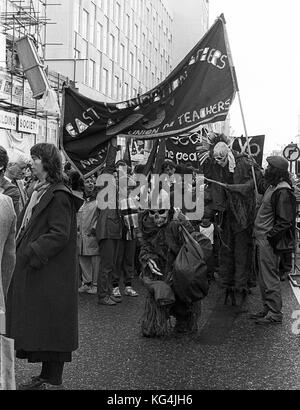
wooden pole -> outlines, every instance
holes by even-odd
[[[224,30],[224,34],[228,55],[228,59],[232,74],[233,81],[235,88],[236,93],[238,97],[239,104],[241,112],[244,129],[246,139],[247,143],[248,151],[250,158],[254,161],[253,157],[251,153],[251,150],[249,138],[244,112],[241,99],[240,92],[238,84],[237,77],[234,65],[230,46],[226,26],[226,21],[224,16],[223,13],[220,17],[223,23]],[[253,163],[252,165],[251,163],[252,174],[255,188],[255,191],[257,196],[259,195],[257,183],[256,176]]]

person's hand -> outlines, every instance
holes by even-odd
[[[151,259],[148,261],[148,265],[152,273],[158,276],[163,276],[163,275],[157,265],[155,261]]]
[[[117,138],[115,137],[110,140],[112,141],[110,141],[112,146],[116,148],[117,148]]]

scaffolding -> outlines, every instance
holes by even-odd
[[[20,37],[28,36],[32,39],[38,52],[40,60],[44,64],[46,52],[47,42],[47,24],[55,24],[47,16],[47,8],[50,6],[58,6],[61,4],[55,3],[50,3],[46,0],[2,0],[2,11],[0,14],[0,26],[2,34],[6,36],[6,69],[0,71],[0,108],[23,115],[27,114],[36,118],[45,119],[47,124],[49,116],[44,112],[44,108],[41,100],[33,100],[31,91],[18,58],[16,47],[16,42]],[[61,98],[64,85],[69,83],[69,79],[63,75],[50,71],[46,67],[45,69],[51,88],[56,91],[59,105],[61,104]]]

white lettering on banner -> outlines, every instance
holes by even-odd
[[[199,111],[187,112],[178,117],[179,124],[181,125],[185,124],[189,124],[193,122],[198,121],[199,117],[203,119],[210,115],[215,115],[220,113],[223,111],[228,111],[230,107],[231,101],[229,98],[226,102],[220,101],[212,106],[201,108]]]
[[[12,113],[7,112],[2,110],[0,110],[0,128],[3,128],[12,130],[16,130],[17,128],[17,115]]]
[[[21,132],[32,134],[38,134],[39,126],[39,120],[36,119],[31,117],[19,115],[18,127],[18,131]]]

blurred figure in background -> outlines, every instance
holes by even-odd
[[[14,153],[9,157],[9,161],[5,175],[6,179],[11,183],[16,186],[18,190],[20,195],[19,204],[19,211],[21,212],[28,200],[28,196],[25,189],[23,179],[24,181],[26,171],[28,167],[29,160],[25,156],[24,154],[16,152],[12,152]]]
[[[20,194],[19,190],[15,184],[14,184],[5,177],[5,173],[6,173],[9,161],[9,158],[6,150],[1,146],[0,147],[0,193],[1,193],[8,196],[12,199],[14,207],[14,209],[17,215],[19,215],[20,209]]]
[[[95,188],[95,179],[92,176],[84,181],[84,192],[83,196],[84,202],[78,213],[78,239],[79,263],[81,274],[82,284],[79,289],[79,293],[97,294],[97,284],[100,261],[100,252],[96,236],[96,226],[99,212],[96,201],[97,192]]]

